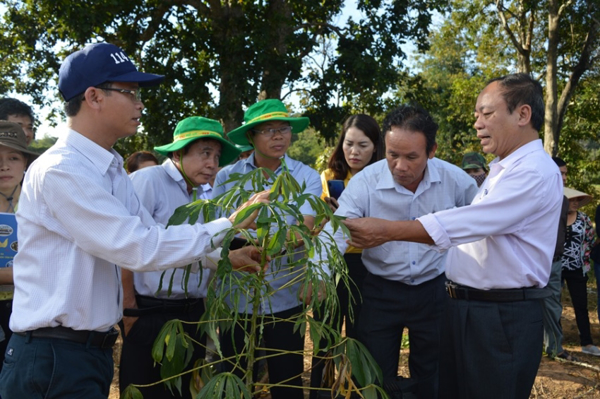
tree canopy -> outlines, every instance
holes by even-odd
[[[403,57],[401,44],[414,40],[420,48],[426,48],[432,12],[445,4],[445,0],[359,0],[356,5],[362,16],[337,23],[342,11],[343,0],[293,2],[282,0],[259,1],[173,0],[99,0],[80,2],[61,0],[4,0],[6,10],[0,32],[1,71],[0,92],[15,91],[31,95],[39,104],[48,104],[53,98],[47,94],[56,80],[61,60],[69,53],[91,42],[106,41],[121,46],[142,70],[166,75],[165,83],[143,95],[147,111],[142,119],[147,136],[140,140],[147,146],[169,142],[176,123],[185,116],[201,115],[221,120],[226,131],[238,126],[242,119],[244,107],[264,98],[285,98],[289,93],[303,90],[306,108],[315,128],[326,137],[334,137],[342,118],[358,106],[371,111],[381,110],[380,97],[398,81]],[[318,50],[324,42],[333,48],[321,74],[315,74],[307,67],[308,57],[319,58]],[[131,138],[120,145],[139,145],[140,138]],[[342,99],[337,105],[333,98]]]

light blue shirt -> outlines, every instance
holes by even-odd
[[[200,199],[210,200],[213,196],[213,189],[209,182],[205,184],[202,184],[199,188],[197,198]]]
[[[279,289],[288,284],[292,279],[297,278],[304,269],[300,266],[295,266],[293,270],[286,269],[287,261],[284,255],[279,268],[271,264],[265,278],[272,289],[273,294],[263,300],[261,307],[261,314],[275,313],[287,310],[300,305],[298,293],[300,281],[287,288]],[[322,187],[319,174],[313,169],[308,166],[285,155],[285,161],[290,173],[301,184],[306,183],[306,193],[311,193],[320,198],[322,191]],[[223,184],[234,173],[246,174],[257,168],[254,163],[254,152],[249,158],[240,160],[230,167],[221,170],[217,175],[213,192],[214,197],[218,196],[231,188],[234,183]],[[303,215],[316,216],[315,212],[307,201],[300,209]],[[240,303],[238,311],[252,313],[252,309],[246,309],[246,299],[244,294],[240,294]],[[303,247],[299,247],[293,255],[295,261],[304,256]],[[287,222],[294,225],[297,220],[288,216]],[[281,174],[283,170],[281,166],[275,171],[275,175]],[[248,190],[252,189],[250,182],[244,187]],[[273,225],[271,232],[276,232],[277,226]],[[270,185],[263,188],[270,189]]]
[[[178,207],[193,202],[192,194],[188,194],[187,185],[182,175],[172,160],[167,159],[162,165],[144,168],[132,173],[130,177],[135,191],[142,205],[151,215],[156,223],[166,226],[170,218]],[[173,285],[171,295],[168,295],[169,283],[173,271],[167,271],[162,279],[162,289],[158,291],[161,281],[162,271],[154,272],[134,272],[134,285],[136,293],[141,295],[169,299],[180,299],[185,298],[184,277],[183,269],[174,269]],[[202,270],[202,277],[199,272],[190,274],[187,287],[188,297],[199,298],[205,297],[209,274],[208,270]],[[200,199],[203,192],[204,184],[198,188]]]
[[[339,199],[339,207],[335,214],[349,218],[372,217],[395,221],[404,220],[413,220],[423,215],[470,204],[477,191],[475,180],[458,167],[436,158],[428,160],[423,178],[414,193],[395,182],[385,159],[368,166],[353,177]],[[440,253],[428,245],[408,242],[390,241],[379,246],[363,250],[362,257],[363,263],[370,273],[389,280],[397,281],[410,285],[417,285],[435,278],[444,272],[445,253]],[[334,236],[338,248],[343,254],[347,247],[346,238],[339,229]],[[325,228],[329,233],[333,231],[328,223]]]

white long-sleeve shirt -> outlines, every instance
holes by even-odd
[[[122,157],[112,149],[108,151],[71,129],[68,134],[36,160],[29,169],[24,182],[17,215],[19,251],[14,261],[15,292],[10,326],[13,331],[22,332],[44,327],[64,326],[78,330],[106,331],[122,318],[122,290],[119,266],[135,271],[151,271],[183,266],[196,261],[211,247],[211,238],[231,225],[228,219],[221,219],[205,224],[174,226],[167,229],[156,223],[140,203],[124,170]],[[221,244],[218,236],[214,244]]]
[[[543,287],[547,285],[557,236],[556,229],[560,215],[563,193],[562,180],[557,166],[544,151],[541,140],[536,140],[521,147],[502,160],[496,159],[490,164],[490,173],[469,207],[447,210],[424,216],[419,219],[439,250],[449,249],[446,264],[446,276],[456,283],[479,289],[506,289],[528,287]]]

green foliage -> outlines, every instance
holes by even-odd
[[[357,7],[361,14],[357,21],[350,17],[343,29],[338,29],[320,42],[319,59],[308,64],[309,88],[303,93],[302,104],[306,109],[313,125],[329,143],[339,134],[338,126],[350,115],[359,112],[374,115],[384,112],[390,105],[387,96],[390,90],[400,84],[405,77],[401,62],[406,57],[401,47],[408,39],[415,39],[418,49],[423,50],[428,47],[427,38],[433,12],[442,11],[448,2],[444,0],[406,2],[402,0],[389,1],[358,1]]]
[[[401,79],[402,43],[415,39],[419,48],[427,48],[427,35],[433,12],[443,10],[448,0],[405,0],[359,1],[357,5],[361,17],[335,23],[344,5],[343,0],[290,2],[285,0],[218,2],[151,0],[73,2],[65,0],[4,0],[5,10],[0,30],[0,94],[13,91],[31,95],[37,105],[51,106],[61,100],[54,85],[62,58],[88,43],[105,41],[120,45],[142,70],[166,75],[165,82],[161,86],[144,90],[143,99],[147,110],[141,119],[147,136],[140,139],[126,139],[117,146],[120,153],[126,154],[169,142],[177,121],[191,115],[201,115],[222,121],[227,132],[241,124],[244,107],[264,98],[284,98],[293,92],[304,91],[302,104],[317,131],[327,139],[336,137],[338,124],[356,110],[374,114],[385,108],[385,94]],[[321,60],[322,47],[326,48],[327,56]],[[51,115],[58,115],[61,110],[53,109]]]
[[[290,157],[314,168],[316,161],[323,151],[322,141],[315,130],[310,128],[294,136],[294,139],[290,147],[287,152]]]
[[[54,145],[57,140],[57,138],[56,137],[52,137],[44,136],[43,138],[34,140],[30,145],[30,149],[41,154]]]
[[[571,187],[587,193],[593,196],[593,201],[582,209],[593,221],[596,211],[596,206],[600,204],[599,191],[596,187],[600,182],[600,72],[588,76],[580,85],[576,96],[570,106],[565,117],[565,121],[559,143],[559,151],[557,155],[566,162],[568,171],[567,185]]]
[[[320,174],[328,168],[329,159],[330,159],[334,149],[334,147],[332,147],[328,146],[323,149],[323,151],[318,157],[315,162],[314,167]]]
[[[419,73],[405,80],[394,95],[400,101],[418,103],[431,112],[439,125],[437,156],[456,164],[466,151],[482,151],[473,126],[473,111],[477,96],[489,79],[517,71],[523,61],[516,47],[510,42],[498,16],[498,5],[504,10],[510,30],[521,40],[528,35],[529,18],[533,18],[529,49],[527,56],[533,76],[543,84],[547,62],[547,38],[548,2],[507,1],[491,2],[484,0],[452,0],[450,12],[446,14],[442,24],[430,35],[430,49],[417,59]],[[579,179],[593,181],[597,174],[595,145],[597,138],[599,114],[593,104],[597,104],[600,93],[598,89],[598,65],[594,64],[591,70],[584,75],[575,95],[584,97],[580,100],[575,97],[569,102],[562,131],[566,137],[559,140],[559,155],[581,171]],[[562,40],[559,45],[560,58],[558,63],[559,91],[564,88],[580,56],[582,39],[589,30],[590,17],[600,10],[589,7],[590,1],[578,0],[566,7],[560,27]],[[579,181],[573,185],[584,188],[583,181]]]
[[[161,378],[163,378],[166,385],[172,392],[175,387],[180,395],[182,391],[181,378],[170,379],[169,377],[180,374],[189,363],[193,354],[193,344],[191,339],[184,330],[180,320],[171,320],[164,325],[155,341],[152,350],[152,356],[155,361],[161,365]]]
[[[252,399],[252,395],[242,380],[237,376],[231,373],[222,373],[217,375],[212,379],[208,383],[199,393],[198,399],[230,398],[237,398]]]
[[[143,399],[143,396],[138,388],[132,385],[129,385],[123,392],[120,397],[120,399]]]

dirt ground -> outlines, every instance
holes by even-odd
[[[552,360],[543,355],[537,377],[530,398],[566,399],[585,398],[600,398],[600,357],[583,354],[579,345],[579,338],[573,310],[570,304],[570,300],[567,293],[563,301],[564,306],[562,320],[564,338],[563,347],[578,358],[579,362],[570,362],[559,360]],[[589,289],[589,307],[590,321],[592,325],[592,335],[596,344],[600,345],[600,326],[596,309],[596,291]],[[115,378],[111,387],[111,393],[108,399],[119,399],[118,380],[118,359],[120,355],[121,340],[116,345],[114,354],[115,360]],[[400,374],[408,377],[407,358],[409,349],[403,349],[401,355]],[[305,370],[310,367],[310,357],[305,357]],[[304,379],[305,386],[308,385],[309,373],[305,372]],[[312,345],[308,337],[306,347],[308,354]],[[262,399],[271,399],[269,394],[260,395]],[[306,392],[304,397],[309,398]]]

